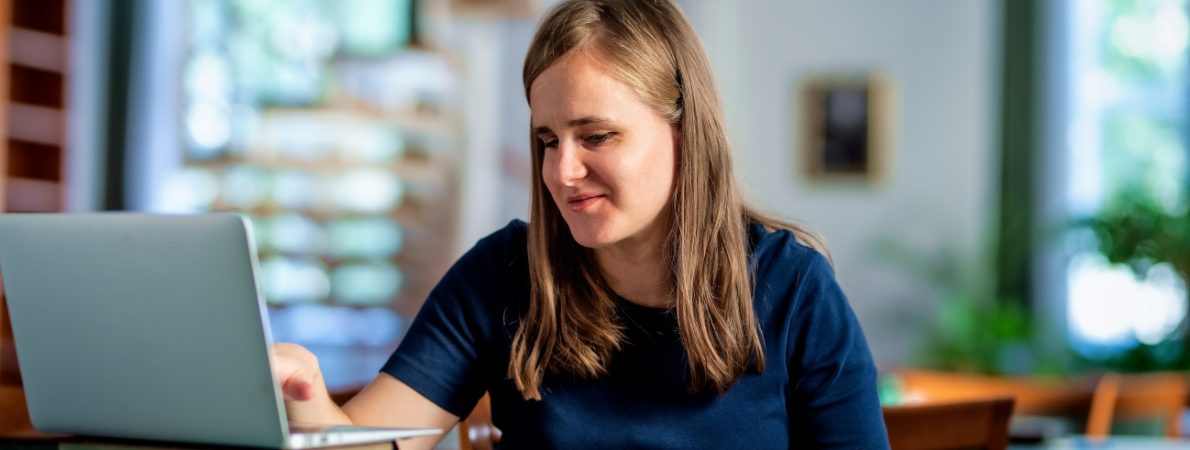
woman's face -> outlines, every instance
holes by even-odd
[[[668,224],[667,215],[674,183],[676,150],[674,130],[664,118],[638,99],[631,89],[603,69],[594,52],[581,52],[563,58],[540,74],[530,88],[531,123],[537,138],[545,143],[541,177],[577,242],[587,248],[600,249],[622,244],[637,245],[664,238]]]

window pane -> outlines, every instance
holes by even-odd
[[[1131,196],[1149,197],[1168,213],[1185,207],[1188,182],[1186,138],[1188,134],[1187,107],[1187,46],[1190,40],[1186,0],[1123,1],[1113,0],[1105,2],[1070,2],[1075,33],[1070,42],[1072,86],[1077,86],[1072,95],[1069,153],[1072,162],[1068,186],[1073,212],[1085,216]],[[1085,250],[1095,246],[1094,241],[1072,259],[1067,269],[1067,314],[1073,343],[1085,355],[1102,355],[1143,344],[1155,344],[1178,337],[1175,333],[1187,314],[1185,283],[1169,265],[1157,264],[1146,270],[1111,264],[1097,252]]]

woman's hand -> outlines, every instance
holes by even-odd
[[[317,359],[313,353],[300,345],[289,343],[277,343],[272,347],[273,359],[273,375],[280,385],[287,404],[292,401],[307,401],[313,399],[316,395],[316,386],[320,386],[325,393],[325,387]]]
[[[278,382],[283,393],[286,410],[289,421],[304,425],[352,425],[352,421],[332,400],[327,389],[316,356],[300,345],[288,343],[277,343],[271,349],[273,364],[272,368],[274,377]]]
[[[288,343],[277,343],[271,349],[273,361],[273,374],[282,389],[288,418],[291,422],[306,425],[350,425],[447,429],[459,422],[459,417],[453,415],[435,404],[403,382],[386,373],[382,373],[341,409],[333,402],[329,394],[316,357],[308,350],[299,345]],[[431,449],[441,439],[441,435],[401,440],[401,449]]]

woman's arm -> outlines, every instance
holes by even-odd
[[[445,430],[457,423],[460,418],[441,408],[403,382],[383,372],[341,409],[333,402],[325,385],[316,357],[306,349],[296,344],[278,343],[273,348],[276,376],[284,392],[286,409],[289,420],[296,423],[326,425],[351,425],[414,428],[437,428]],[[431,449],[443,436],[435,435],[401,441],[401,449]]]
[[[439,428],[445,431],[459,422],[460,418],[441,408],[403,382],[385,373],[382,373],[343,407],[342,411],[357,425],[395,427],[428,428]],[[435,435],[400,441],[401,450],[414,449],[431,449],[442,439],[443,435]]]
[[[790,427],[796,439],[791,446],[800,448],[888,449],[887,436],[876,390],[876,369],[861,328],[825,258],[816,255],[807,265],[800,282],[801,286],[794,298],[793,320],[797,331],[791,335],[788,371],[791,375],[790,406]]]
[[[449,428],[470,412],[487,389],[493,377],[502,377],[508,364],[503,339],[506,313],[517,310],[510,299],[526,295],[527,289],[517,284],[528,279],[525,251],[525,223],[514,221],[503,229],[481,240],[452,266],[431,292],[400,344],[377,378],[342,408],[337,407],[329,396],[315,357],[308,350],[293,344],[274,345],[275,372],[285,392],[286,407],[291,420],[324,424],[348,424],[395,427],[416,427]],[[441,437],[431,437],[400,442],[402,448],[431,448]]]

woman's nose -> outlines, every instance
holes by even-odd
[[[556,168],[558,180],[564,185],[573,185],[577,180],[581,180],[587,176],[587,166],[584,160],[581,147],[564,141],[557,144],[556,155]]]

